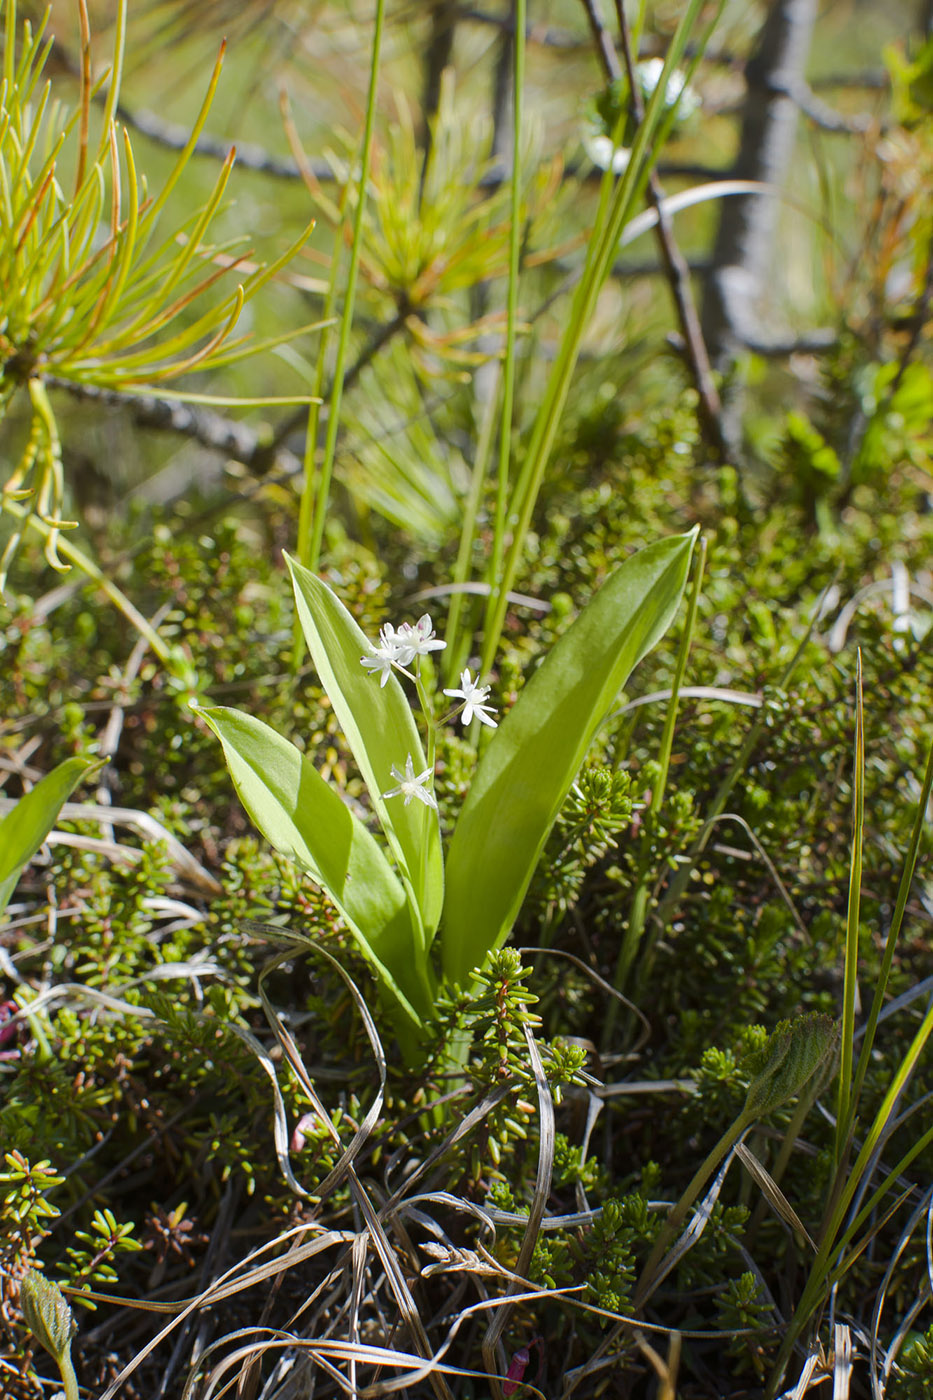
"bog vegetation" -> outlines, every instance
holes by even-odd
[[[39,5],[0,0],[0,1392],[6,1398],[299,1400],[328,1395],[761,1398],[807,1394],[916,1400],[933,1392],[931,967],[933,238],[933,39],[927,5],[660,3],[281,0]]]

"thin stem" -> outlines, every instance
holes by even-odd
[[[670,216],[664,202],[664,191],[656,171],[652,170],[649,177],[649,198],[658,215],[656,234],[683,338],[684,348],[699,399],[699,419],[707,439],[721,456],[725,451],[721,420],[722,408],[712,371],[693,295],[689,266],[676,240]],[[633,114],[639,123],[644,119],[644,104],[636,70],[637,41],[630,31],[622,0],[616,0],[616,9]],[[610,70],[610,78],[618,75]]]
[[[365,202],[375,119],[376,98],[384,21],[385,0],[377,0],[363,142],[360,157],[360,171],[351,250],[329,410],[323,459],[316,494],[310,542],[306,559],[299,553],[299,560],[312,570],[317,570],[323,541],[324,523],[334,466],[343,386],[343,373],[348,353],[358,272],[362,248]],[[313,444],[309,432],[306,453],[313,453]]]
[[[641,1308],[654,1290],[658,1267],[695,1201],[706,1184],[733,1146],[754,1120],[754,1112],[743,1111],[718,1141],[697,1170],[678,1202],[666,1219],[639,1279],[634,1299],[636,1309]]]
[[[658,757],[658,776],[652,788],[651,800],[644,827],[644,839],[646,846],[656,826],[665,795],[679,705],[679,695],[685,674],[695,628],[706,559],[707,541],[703,536],[699,542],[699,548],[684,630],[678,654]],[[641,873],[633,899],[631,913],[619,953],[614,982],[616,989],[623,991],[643,935],[647,916],[649,889],[648,871],[646,867]],[[606,1035],[611,1036],[619,1004],[613,998],[607,1014]]]
[[[59,538],[56,547],[63,558],[77,567],[101,589],[120,612],[146,640],[155,655],[168,669],[176,669],[176,658],[171,647],[112,580],[108,578],[84,552],[66,540]],[[8,512],[48,540],[55,528],[15,501],[6,500],[3,505],[4,512]]]
[[[79,1389],[76,1374],[69,1354],[67,1352],[56,1358],[63,1383],[65,1400],[79,1400]]]
[[[487,615],[480,671],[486,675],[492,668],[508,607],[508,593],[513,587],[533,513],[572,380],[584,334],[615,257],[620,236],[638,196],[646,182],[648,170],[674,118],[674,108],[665,109],[665,98],[670,78],[686,47],[688,36],[703,6],[702,0],[690,0],[671,43],[659,79],[634,142],[628,166],[616,186],[605,217],[598,219],[589,241],[584,272],[573,298],[567,330],[564,334],[543,397],[524,462],[510,500],[509,521],[513,536],[499,576],[491,580],[493,586]],[[713,22],[718,18],[719,4]]]
[[[499,446],[494,530],[490,577],[494,581],[500,576],[507,529],[507,514],[515,372],[517,303],[521,244],[521,127],[524,80],[526,0],[513,0],[513,125],[510,206],[509,278],[508,282],[506,348],[503,376],[502,406],[499,427]]]
[[[750,727],[735,758],[712,801],[702,828],[669,886],[658,911],[658,918],[663,926],[669,912],[677,906],[691,878],[696,860],[704,850],[715,825],[715,820],[725,809],[725,805],[738,779],[747,773],[751,756],[768,720],[763,706],[761,711]],[[777,687],[780,691],[787,687],[808,646],[819,616],[823,600],[835,579],[824,590],[812,613],[805,633],[778,681]]]
[[[326,369],[327,352],[330,344],[331,324],[335,314],[340,262],[340,234],[350,189],[349,180],[344,187],[336,225],[331,270],[322,316],[325,323],[320,339],[313,388],[313,400],[308,410],[303,459],[303,484],[300,502],[296,549],[296,556],[301,563],[310,566],[312,521],[315,513],[315,495],[316,485],[314,471]],[[290,417],[277,431],[270,446],[270,460],[274,455],[275,448],[284,441],[299,421]],[[303,635],[296,619],[293,653],[293,668],[297,671],[303,652]]]
[[[858,944],[864,815],[864,778],[865,756],[861,653],[859,649],[856,662],[856,724],[853,772],[853,828],[845,948],[840,1069],[837,1090],[837,1110],[834,1157],[837,1173],[841,1171],[845,1156],[848,1131],[855,1109],[852,1090],[856,994],[858,971]]]
[[[475,455],[469,492],[464,507],[464,516],[457,556],[452,573],[453,585],[465,585],[469,577],[473,544],[476,536],[476,523],[481,503],[486,472],[492,449],[499,397],[499,382],[494,385],[485,405]],[[459,643],[460,619],[464,601],[464,592],[456,586],[452,593],[445,635],[448,644],[445,656],[444,674],[448,682],[454,678],[464,660]]]
[[[414,677],[418,698],[425,725],[426,751],[426,765],[431,774],[431,790],[436,800],[434,774],[436,759],[436,742],[438,726],[421,675],[421,660],[419,656],[415,669]],[[427,888],[429,840],[428,826],[430,822],[439,820],[436,808],[432,808],[425,804],[422,811],[421,854],[421,888]]]

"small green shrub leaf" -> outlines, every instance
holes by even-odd
[[[391,771],[393,764],[403,770],[410,754],[417,773],[428,766],[408,698],[393,673],[383,687],[360,665],[361,657],[372,652],[370,643],[345,606],[321,579],[286,555],[292,577],[299,619],[313,661],[369,792],[372,804],[412,893],[423,923],[422,950],[428,947],[439,922],[443,899],[443,861],[437,813],[420,803],[406,806],[398,801],[388,808],[381,795],[397,785]]]
[[[103,766],[103,760],[75,757],[66,760],[50,772],[16,803],[14,807],[0,822],[0,914],[4,910],[22,871],[36,853],[51,830],[62,806],[82,779]]]
[[[279,852],[291,858],[327,891],[372,965],[382,986],[393,996],[411,1022],[418,1026],[432,1004],[426,960],[418,954],[410,904],[403,888],[373,837],[297,748],[265,724],[244,712],[227,708],[196,709],[219,738],[240,800],[256,826]]]
[[[481,760],[455,830],[448,855],[443,940],[444,974],[451,982],[463,984],[472,970],[508,936],[548,835],[597,730],[634,666],[658,641],[672,621],[683,592],[697,530],[650,545],[621,564],[598,591],[535,672],[495,734]]]

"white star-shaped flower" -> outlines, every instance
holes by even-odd
[[[401,794],[404,798],[406,808],[414,797],[427,806],[437,809],[436,799],[428,787],[433,775],[431,768],[425,769],[422,773],[415,775],[411,753],[407,757],[404,773],[395,765],[391,765],[391,776],[397,780],[398,786],[383,793],[382,798],[387,799]]]
[[[435,637],[435,632],[429,615],[425,614],[414,624],[402,623],[395,635],[396,644],[399,650],[398,661],[403,666],[410,665],[416,655],[425,655],[432,651],[442,649],[446,646],[446,642]]]
[[[475,716],[483,724],[489,727],[497,728],[497,722],[491,717],[492,707],[486,702],[490,689],[489,685],[480,685],[478,675],[476,681],[472,680],[471,672],[468,667],[460,674],[461,689],[445,689],[444,694],[453,698],[461,698],[464,702],[461,718],[464,726],[468,726]]]
[[[404,623],[397,629],[389,622],[380,629],[379,646],[373,647],[372,655],[361,657],[361,664],[372,673],[380,672],[380,686],[385,685],[393,665],[403,668],[410,666],[414,658],[446,647],[446,642],[436,638],[429,614],[425,614],[414,624]]]
[[[360,657],[361,665],[372,673],[380,672],[380,685],[384,688],[397,658],[397,650],[394,644],[383,641],[383,634],[380,632],[380,639],[383,644],[378,647],[374,648],[371,655]]]

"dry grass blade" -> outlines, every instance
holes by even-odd
[[[430,1358],[432,1349],[410,1290],[380,1218],[355,1170],[354,1158],[372,1131],[381,1111],[386,1075],[386,1060],[380,1037],[362,994],[338,961],[311,939],[288,934],[292,947],[265,965],[259,981],[260,996],[286,1059],[319,1119],[342,1154],[338,1163],[315,1193],[323,1198],[345,1178],[362,1213],[373,1248],[383,1268],[398,1310],[422,1357]],[[274,968],[292,957],[297,946],[307,948],[325,959],[343,980],[360,1015],[375,1056],[380,1078],[380,1087],[375,1101],[353,1138],[349,1148],[345,1149],[315,1088],[293,1039],[269,1002],[262,982]],[[443,1376],[432,1370],[428,1378],[440,1400],[454,1400]],[[274,926],[267,926],[267,932],[281,939],[284,931]],[[302,1187],[301,1194],[308,1194]]]
[[[670,1334],[668,1356],[667,1361],[649,1344],[640,1330],[635,1332],[635,1340],[640,1352],[650,1363],[658,1378],[658,1387],[657,1394],[658,1400],[676,1400],[676,1385],[679,1366],[681,1346],[681,1334],[675,1331]]]
[[[279,1168],[290,1189],[299,1197],[307,1197],[311,1194],[295,1177],[289,1161],[289,1134],[284,1102],[279,1085],[275,1066],[271,1057],[263,1045],[246,1027],[230,1021],[228,1027],[249,1049],[269,1079],[273,1094],[273,1130],[274,1146]]]
[[[836,1323],[834,1327],[833,1364],[833,1400],[849,1400],[852,1374],[852,1341],[850,1328],[846,1325]]]
[[[873,1400],[884,1400],[885,1388],[887,1381],[910,1331],[914,1326],[919,1315],[929,1305],[933,1292],[928,1284],[913,1302],[905,1314],[884,1356],[880,1376],[877,1365],[877,1334],[873,1328],[872,1334],[871,1379]]]
[[[240,1293],[282,1272],[282,1260],[278,1258],[248,1270],[238,1278],[234,1276],[253,1260],[279,1247],[291,1236],[307,1233],[309,1226],[305,1223],[262,1245],[244,1260],[239,1261],[202,1292],[186,1302],[166,1304],[139,1302],[87,1290],[86,1295],[93,1300],[150,1311],[175,1313],[170,1322],[138,1352],[100,1396],[98,1400],[114,1400],[123,1384],[172,1331],[197,1309],[208,1306]],[[324,1230],[317,1239],[289,1252],[289,1262],[291,1266],[311,1258],[326,1249],[352,1240],[355,1234],[346,1231]]]
[[[258,990],[268,1019],[286,1060],[308,1097],[314,1112],[342,1154],[336,1165],[313,1194],[321,1199],[326,1198],[344,1178],[358,1153],[375,1128],[381,1114],[385,1091],[387,1067],[382,1043],[362,994],[336,960],[313,940],[286,934],[292,946],[266,963],[258,979]],[[379,1077],[378,1089],[374,1100],[348,1146],[344,1149],[327,1111],[317,1094],[294,1040],[271,1003],[265,990],[265,980],[283,964],[293,959],[297,950],[312,950],[325,958],[342,977],[361,1016],[372,1048]],[[250,925],[282,939],[284,930],[271,926]],[[299,1194],[308,1194],[302,1187]]]
[[[640,1284],[636,1301],[641,1308],[684,1255],[697,1243],[707,1226],[736,1152],[734,1147],[725,1157],[708,1191],[694,1211],[689,1224],[676,1243],[661,1260],[643,1287]]]
[[[179,875],[206,894],[217,895],[222,892],[218,882],[155,817],[143,811],[97,804],[67,802],[60,810],[59,819],[63,821],[88,821],[111,825],[125,825],[135,830],[147,840],[164,843],[172,866]],[[16,804],[10,799],[0,798],[0,817]]]
[[[806,1241],[812,1250],[816,1252],[817,1246],[788,1200],[764,1166],[743,1143],[736,1143],[735,1152],[757,1184],[778,1216]]]
[[[933,1243],[933,1186],[926,1191],[904,1227],[889,1260],[875,1300],[871,1322],[870,1360],[873,1394],[877,1396],[883,1395],[883,1387],[878,1378],[878,1355],[881,1320],[889,1289],[903,1255],[910,1245],[921,1222],[926,1221],[925,1241],[928,1275],[925,1288],[911,1305],[905,1318],[901,1319],[894,1341],[889,1348],[884,1360],[884,1375],[886,1379],[908,1329],[933,1293],[933,1269],[931,1265],[931,1247]]]
[[[615,1002],[622,1005],[637,1018],[641,1026],[641,1032],[631,1048],[630,1053],[634,1054],[646,1041],[651,1033],[651,1023],[639,1007],[580,958],[566,950],[529,945],[520,947],[518,951],[523,958],[527,953],[536,957],[560,957],[570,962]]]
[[[538,1238],[551,1185],[554,1154],[554,1112],[552,1096],[534,1036],[529,1026],[524,1024],[523,1028],[537,1088],[539,1109],[539,1146],[536,1185],[529,1212],[528,1222],[514,1271],[521,1276],[527,1274]],[[502,1392],[496,1373],[495,1351],[512,1311],[511,1306],[504,1306],[496,1312],[486,1332],[482,1345],[484,1361],[489,1372],[495,1400],[500,1400]]]
[[[733,822],[744,830],[766,868],[785,906],[788,910],[798,931],[806,941],[810,942],[810,933],[777,869],[754,830],[741,814],[729,812],[710,819],[708,824],[710,828],[719,823],[727,821]]]
[[[786,1390],[777,1400],[801,1400],[810,1387],[820,1363],[820,1356],[818,1352],[813,1352],[807,1359],[799,1377],[794,1386]],[[821,1383],[825,1377],[821,1374],[816,1377],[815,1385]]]
[[[465,1137],[482,1122],[491,1110],[514,1092],[514,1086],[510,1081],[486,1095],[481,1102],[463,1117],[455,1129],[407,1176],[403,1185],[395,1190],[382,1208],[381,1214],[387,1215],[403,1201],[411,1188],[448,1154],[450,1148]]]
[[[331,1376],[339,1387],[361,1400],[409,1389],[428,1374],[418,1355],[385,1347],[321,1338],[301,1338],[269,1328],[261,1330],[271,1335],[271,1341],[248,1344],[224,1359],[213,1373],[204,1396],[204,1400],[214,1395],[213,1381],[220,1379],[222,1374],[260,1350],[266,1352],[278,1349],[286,1349],[304,1353]],[[349,1391],[345,1377],[339,1368],[339,1362],[370,1368],[407,1367],[409,1371],[392,1382],[376,1383]],[[433,1357],[430,1363],[439,1374],[484,1379],[484,1372],[445,1363]],[[253,1335],[260,1329],[244,1329],[232,1336]],[[527,1389],[539,1395],[532,1386]],[[187,1391],[182,1400],[189,1400]]]

